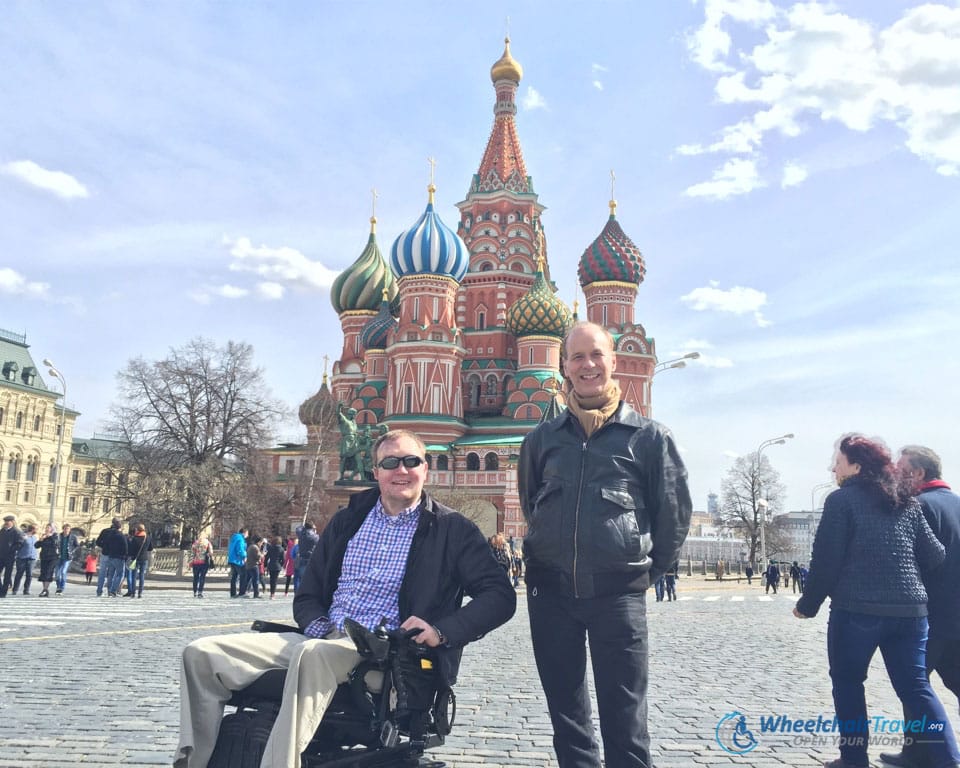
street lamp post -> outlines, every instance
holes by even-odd
[[[817,491],[833,487],[836,484],[832,482],[825,482],[814,486],[811,490],[811,511],[814,515],[816,511],[815,499],[815,495]]]
[[[60,483],[61,475],[63,470],[62,455],[62,447],[63,437],[65,430],[65,409],[67,386],[64,378],[62,374],[54,365],[49,358],[43,359],[43,364],[48,367],[50,375],[61,382],[62,390],[62,400],[60,425],[58,437],[56,463],[56,472],[51,491],[51,499],[49,515],[49,521],[50,525],[54,525],[55,519],[55,508],[57,496],[57,487]]]
[[[686,367],[688,361],[700,358],[700,352],[694,351],[677,358],[672,359],[661,362],[655,365],[653,375],[667,370]]]
[[[757,491],[759,498],[756,505],[763,507],[763,513],[760,525],[761,561],[761,573],[765,574],[767,569],[766,545],[765,532],[769,502],[763,498],[761,474],[762,460],[762,453],[765,448],[774,445],[782,445],[789,439],[795,438],[793,433],[788,433],[781,436],[765,440],[760,444],[756,452],[757,460],[757,468],[756,472],[757,482]]]

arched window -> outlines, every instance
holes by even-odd
[[[0,407],[0,425],[2,425],[4,416],[4,408]]]
[[[437,459],[437,469],[440,471],[448,471],[448,457],[445,455],[440,455]]]
[[[37,464],[34,458],[30,458],[27,463],[25,477],[25,481],[32,482],[36,480],[37,468]]]
[[[492,374],[487,377],[486,384],[487,385],[486,392],[487,396],[495,396],[497,393],[497,379],[495,375]]]
[[[478,454],[472,452],[467,455],[467,471],[479,471],[480,467],[480,459]]]
[[[14,457],[10,457],[8,464],[8,473],[7,475],[8,479],[14,480],[18,479],[20,460]]]
[[[483,272],[488,271],[493,271],[493,266],[490,262],[484,261],[480,266],[479,271]]]
[[[23,412],[18,412],[16,418],[16,428],[18,429],[22,428],[23,424],[23,419],[24,415]]]
[[[432,469],[433,467],[432,456],[431,454],[427,454],[425,458],[426,458],[426,462],[428,469]]]
[[[486,453],[484,460],[484,466],[486,471],[494,471],[498,470],[498,458],[497,454],[493,452]]]
[[[484,330],[486,326],[485,323],[485,311],[479,311],[477,317],[477,328],[480,330]]]
[[[34,419],[34,423],[33,430],[36,431],[40,431],[41,419],[39,415],[36,415]]]
[[[481,389],[481,382],[479,376],[473,374],[469,379],[467,383],[469,394],[469,403],[471,408],[475,408],[479,406],[480,393]]]

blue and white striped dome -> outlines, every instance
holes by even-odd
[[[468,269],[469,253],[465,242],[451,229],[444,224],[434,209],[433,194],[436,188],[431,184],[428,188],[430,195],[426,210],[413,226],[394,241],[390,253],[390,263],[394,273],[399,277],[411,274],[435,274],[449,277],[460,283]]]

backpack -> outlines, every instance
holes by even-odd
[[[223,718],[214,751],[206,768],[259,768],[266,744],[278,713],[278,708],[268,707],[260,710],[240,710]]]

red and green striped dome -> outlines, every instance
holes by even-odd
[[[615,216],[616,201],[610,201],[611,214],[601,233],[584,252],[580,260],[578,270],[579,281],[582,287],[595,282],[612,281],[627,282],[638,285],[643,281],[646,269],[643,257],[640,251],[630,238],[624,233]]]
[[[360,310],[377,311],[380,305],[383,289],[387,290],[388,299],[392,300],[397,296],[398,290],[396,280],[380,251],[375,236],[376,219],[371,217],[371,232],[366,246],[356,261],[336,278],[331,288],[330,297],[334,308],[338,315],[343,312]]]

